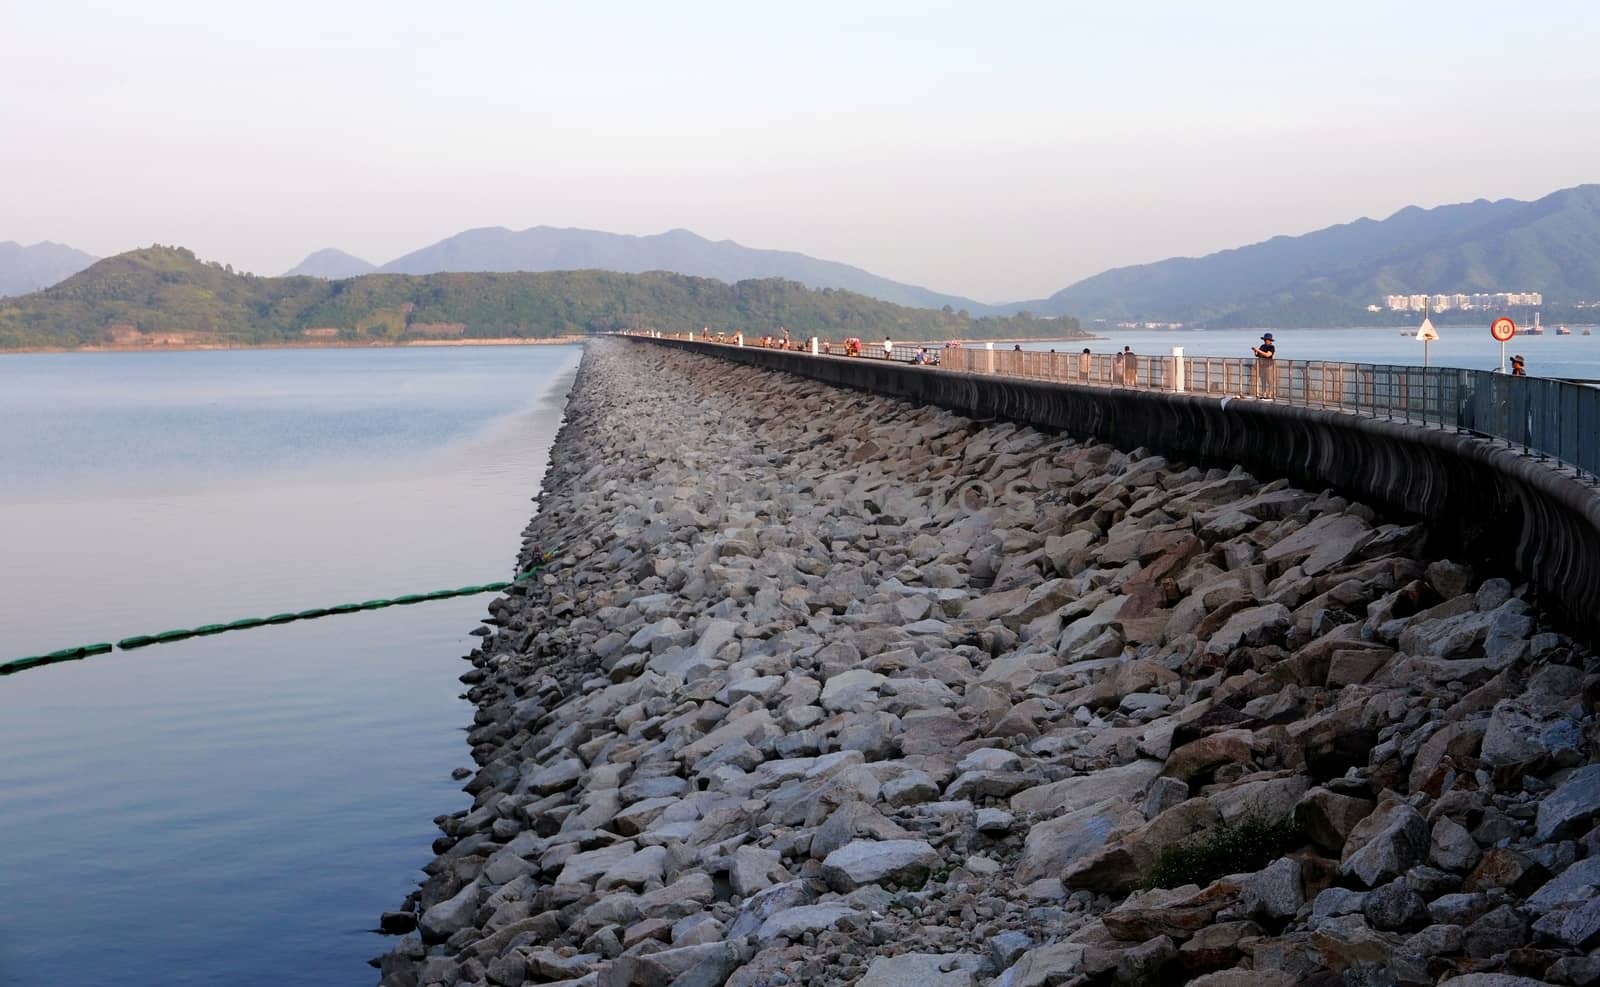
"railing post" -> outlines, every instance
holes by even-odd
[[[744,336],[742,331],[735,334],[735,340],[736,346],[743,347],[744,343]]]
[[[1173,390],[1180,393],[1185,391],[1185,372],[1184,347],[1172,347],[1173,363]]]
[[[993,374],[995,370],[994,344],[992,340],[985,343],[986,359],[985,358],[986,367],[985,372]]]
[[[809,351],[811,355],[819,355],[820,352],[819,341],[818,337],[812,336],[809,341]]]

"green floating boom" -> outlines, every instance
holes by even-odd
[[[314,608],[298,612],[284,612],[265,617],[249,617],[226,623],[214,623],[122,638],[114,643],[103,642],[66,648],[44,654],[11,659],[0,664],[0,676],[51,663],[75,660],[94,655],[110,653],[115,649],[132,650],[152,645],[301,620],[317,619],[322,617],[492,592],[500,592],[538,575],[544,562],[554,556],[545,552],[540,564],[516,575],[513,579],[398,596],[391,599],[379,598],[357,603],[344,603],[324,608]]]
[[[112,649],[111,644],[95,644],[61,649],[45,654],[16,658],[0,664],[0,675],[6,675],[37,666],[81,659],[90,655],[104,653]]]

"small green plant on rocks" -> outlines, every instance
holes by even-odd
[[[1171,888],[1189,884],[1206,885],[1224,875],[1257,871],[1305,842],[1299,830],[1290,819],[1275,820],[1265,815],[1251,814],[1232,822],[1222,822],[1162,850],[1147,874],[1144,883],[1146,888]]]

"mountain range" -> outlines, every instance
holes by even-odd
[[[1294,237],[1283,236],[1197,258],[1174,258],[1148,264],[1113,269],[1078,282],[1044,300],[1023,304],[1041,313],[1072,313],[1090,319],[1138,319],[1218,325],[1349,325],[1372,319],[1366,308],[1389,294],[1537,291],[1556,306],[1600,298],[1600,185],[1588,184],[1558,191],[1535,201],[1483,200],[1428,209],[1408,207],[1383,220],[1362,219]]]
[[[518,231],[500,227],[471,229],[377,266],[341,251],[328,249],[315,252],[287,273],[337,278],[372,272],[418,274],[453,272],[533,272],[594,269],[632,274],[658,270],[734,283],[745,280],[779,277],[811,287],[851,291],[896,304],[914,307],[964,309],[974,314],[990,314],[993,308],[973,300],[887,279],[850,265],[815,258],[796,252],[746,247],[731,240],[713,241],[681,228],[659,234],[639,236],[580,229],[538,226]]]
[[[856,267],[788,251],[748,248],[729,240],[713,241],[679,228],[647,237],[543,226],[517,231],[496,227],[466,231],[378,266],[340,250],[326,249],[313,253],[288,273],[338,281],[371,273],[518,272],[601,270],[625,273],[663,271],[725,282],[779,278],[817,289],[843,290],[907,307],[964,311],[975,316],[1028,312],[1111,321],[1159,321],[1215,326],[1324,326],[1369,324],[1389,316],[1367,310],[1387,294],[1542,291],[1551,315],[1577,302],[1600,300],[1600,185],[1587,184],[1555,192],[1535,201],[1485,200],[1429,208],[1407,207],[1382,220],[1364,218],[1297,236],[1283,236],[1198,257],[1181,257],[1113,269],[1079,281],[1046,298],[993,306],[880,277]],[[95,258],[61,245],[0,243],[0,295],[41,288],[87,266]]]
[[[811,335],[909,340],[951,338],[1071,337],[1082,333],[1071,318],[973,317],[965,313],[901,306],[844,290],[815,290],[785,279],[748,279],[733,283],[666,272],[624,273],[594,270],[501,273],[369,274],[334,281],[306,276],[267,278],[237,273],[219,262],[203,262],[187,249],[157,245],[107,258],[47,289],[0,301],[0,349],[105,346],[369,345],[417,341],[449,342],[479,338],[538,338],[623,329],[744,331],[748,336],[778,335],[785,327],[801,338]]]

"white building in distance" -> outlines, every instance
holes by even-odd
[[[1430,308],[1436,313],[1451,310],[1498,310],[1517,307],[1538,307],[1543,305],[1542,292],[1499,292],[1495,293],[1477,293],[1388,295],[1384,297],[1384,307],[1391,311],[1423,311]]]

